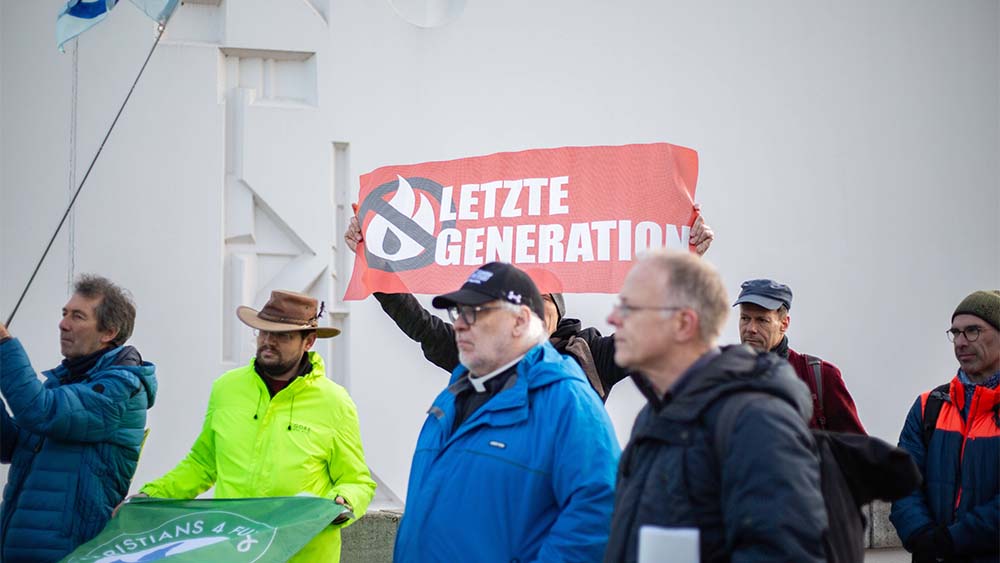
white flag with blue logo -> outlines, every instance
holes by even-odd
[[[129,0],[140,9],[150,18],[159,23],[165,23],[178,4],[178,0]]]
[[[57,45],[61,51],[65,43],[69,41],[103,20],[116,5],[119,0],[69,0],[65,8],[57,17],[56,30]],[[178,0],[131,0],[131,2],[144,12],[149,18],[164,24],[178,4]]]

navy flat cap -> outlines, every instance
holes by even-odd
[[[741,284],[741,291],[733,307],[742,303],[751,303],[770,310],[776,310],[783,305],[790,311],[792,298],[792,291],[788,286],[769,279],[756,279],[746,281]]]

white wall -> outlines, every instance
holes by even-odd
[[[335,62],[344,76],[361,76],[345,93],[338,127],[352,143],[353,168],[359,173],[387,163],[414,162],[531,147],[666,140],[699,149],[701,164],[698,198],[719,237],[708,258],[718,265],[734,294],[742,279],[766,275],[789,283],[796,293],[790,337],[794,346],[840,364],[869,430],[894,442],[904,414],[918,392],[948,378],[955,364],[943,332],[958,301],[972,289],[996,286],[1000,277],[998,168],[997,3],[843,3],[836,6],[796,2],[758,4],[648,3],[470,3],[460,19],[443,29],[424,30],[394,19],[384,4],[353,3],[335,24],[335,40],[362,47]],[[386,392],[381,374],[355,386],[354,395],[399,412],[395,420],[409,428],[372,453],[405,459],[442,375],[425,367],[416,379],[397,381],[398,393]],[[351,324],[356,334],[383,334],[389,346],[409,346],[371,302],[359,305]],[[609,405],[623,439],[641,400],[627,383],[616,390]],[[604,328],[609,296],[571,296],[568,306],[586,321]],[[354,348],[352,366],[381,372],[394,367],[374,353],[382,343],[370,345],[371,360],[363,361],[365,346]],[[419,363],[418,349],[410,344],[404,361]],[[726,339],[738,338],[731,318]]]
[[[153,429],[135,483],[164,473],[185,453],[199,428],[210,381],[233,364],[221,352],[231,318],[225,299],[261,302],[269,283],[281,279],[322,296],[338,296],[344,279],[316,273],[311,260],[345,276],[339,244],[345,203],[357,196],[357,176],[376,167],[539,147],[665,141],[698,149],[702,166],[697,197],[718,238],[707,258],[717,265],[734,294],[741,280],[765,275],[787,282],[795,292],[790,335],[792,346],[840,365],[869,430],[894,442],[906,410],[918,393],[949,377],[956,366],[944,333],[956,302],[973,289],[998,286],[1000,278],[1000,169],[1000,20],[997,1],[757,2],[470,2],[457,20],[441,28],[415,28],[383,1],[245,0],[181,6],[81,197],[71,230],[60,238],[13,325],[39,369],[58,362],[55,327],[71,273],[100,271],[133,290],[141,308],[134,344],[159,366],[160,396],[150,418]],[[151,26],[126,2],[79,42],[76,142],[72,138],[73,46],[61,55],[53,47],[52,26],[60,1],[4,3],[0,25],[0,314],[9,312],[69,196],[73,146],[78,181],[153,38]],[[327,352],[358,404],[369,463],[398,495],[405,494],[409,458],[427,407],[446,381],[370,300],[342,306],[346,331]],[[255,93],[234,117],[232,60],[255,57],[271,58],[272,79],[254,83],[242,69],[238,85]],[[616,388],[608,407],[623,441],[641,401],[628,382]],[[574,314],[604,330],[610,295],[571,296],[566,301]],[[249,223],[281,253],[242,246]],[[233,255],[250,256],[241,286],[229,274]],[[233,166],[232,151],[243,152],[243,166]],[[261,212],[279,225],[266,232]],[[724,338],[738,338],[731,318]]]

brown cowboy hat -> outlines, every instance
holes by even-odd
[[[310,330],[315,330],[318,338],[328,338],[338,336],[341,332],[338,328],[318,326],[318,319],[322,312],[318,307],[318,300],[300,293],[283,290],[274,290],[266,304],[259,312],[247,306],[238,307],[236,313],[239,319],[245,324],[256,329],[269,332],[286,332]]]

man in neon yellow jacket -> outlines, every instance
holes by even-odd
[[[356,518],[363,515],[374,494],[375,486],[365,462],[355,405],[344,388],[326,378],[323,358],[310,350],[316,339],[337,336],[339,329],[318,326],[317,300],[305,295],[281,290],[272,292],[270,300],[259,312],[244,306],[236,311],[241,321],[257,330],[257,355],[249,365],[224,373],[213,385],[202,430],[188,455],[168,474],[143,486],[139,495],[166,498],[193,498],[215,485],[215,498],[289,496],[308,494],[329,498],[350,508]],[[327,527],[290,560],[295,562],[340,561],[340,525]]]

